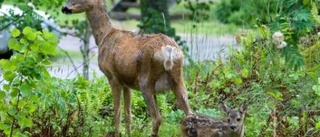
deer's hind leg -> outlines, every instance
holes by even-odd
[[[149,114],[151,116],[152,120],[152,132],[151,136],[153,137],[157,137],[158,135],[159,128],[162,122],[162,118],[157,105],[155,93],[155,80],[147,76],[143,77],[140,77],[139,79],[140,89],[142,93],[144,99],[147,105]]]
[[[191,110],[189,105],[188,102],[188,97],[186,88],[183,82],[182,67],[182,62],[174,62],[175,66],[169,71],[168,72],[169,75],[172,82],[173,87],[173,91],[181,107],[181,108],[187,116],[193,114],[192,110]]]

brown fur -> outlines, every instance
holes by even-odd
[[[181,120],[180,125],[181,132],[183,137],[243,137],[244,135],[244,120],[247,107],[247,104],[243,104],[239,110],[235,109],[231,109],[222,103],[221,106],[228,116],[226,118],[222,118],[222,119],[210,117],[202,115],[192,115],[188,116]]]
[[[107,77],[112,89],[112,93],[114,98],[115,124],[115,134],[119,134],[120,114],[120,99],[121,91],[123,91],[125,113],[126,129],[129,136],[130,134],[131,112],[131,96],[130,89],[140,90],[148,107],[149,114],[151,115],[153,123],[152,136],[157,136],[162,119],[155,100],[156,93],[159,91],[169,90],[173,90],[182,108],[186,115],[193,114],[188,104],[188,99],[185,87],[183,83],[182,69],[184,56],[180,48],[174,40],[162,34],[148,35],[141,35],[126,31],[113,28],[109,20],[105,7],[105,0],[69,0],[61,10],[65,13],[76,13],[85,12],[87,17],[90,22],[94,37],[99,49],[98,61],[100,69]]]

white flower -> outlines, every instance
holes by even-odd
[[[273,43],[277,46],[281,45],[284,40],[284,36],[283,33],[282,33],[278,31],[279,32],[275,32],[272,37]]]
[[[283,49],[282,48],[286,47],[287,43],[285,41],[281,41],[281,44],[277,45],[278,50],[279,49]]]

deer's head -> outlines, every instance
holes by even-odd
[[[243,103],[239,109],[232,109],[230,108],[222,102],[220,105],[221,105],[222,109],[227,115],[228,125],[231,131],[233,132],[237,132],[242,129],[244,121],[244,120],[246,113],[248,104],[247,103]]]
[[[104,5],[104,0],[68,0],[66,4],[62,7],[62,12],[66,14],[80,13],[89,11],[96,7],[97,6],[104,6],[105,4]]]

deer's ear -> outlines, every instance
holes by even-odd
[[[220,105],[223,111],[227,113],[229,113],[230,109],[227,105],[226,106],[224,102],[220,102]]]
[[[241,105],[240,110],[241,113],[245,113],[246,112],[248,107],[248,104],[249,103],[245,102]]]

